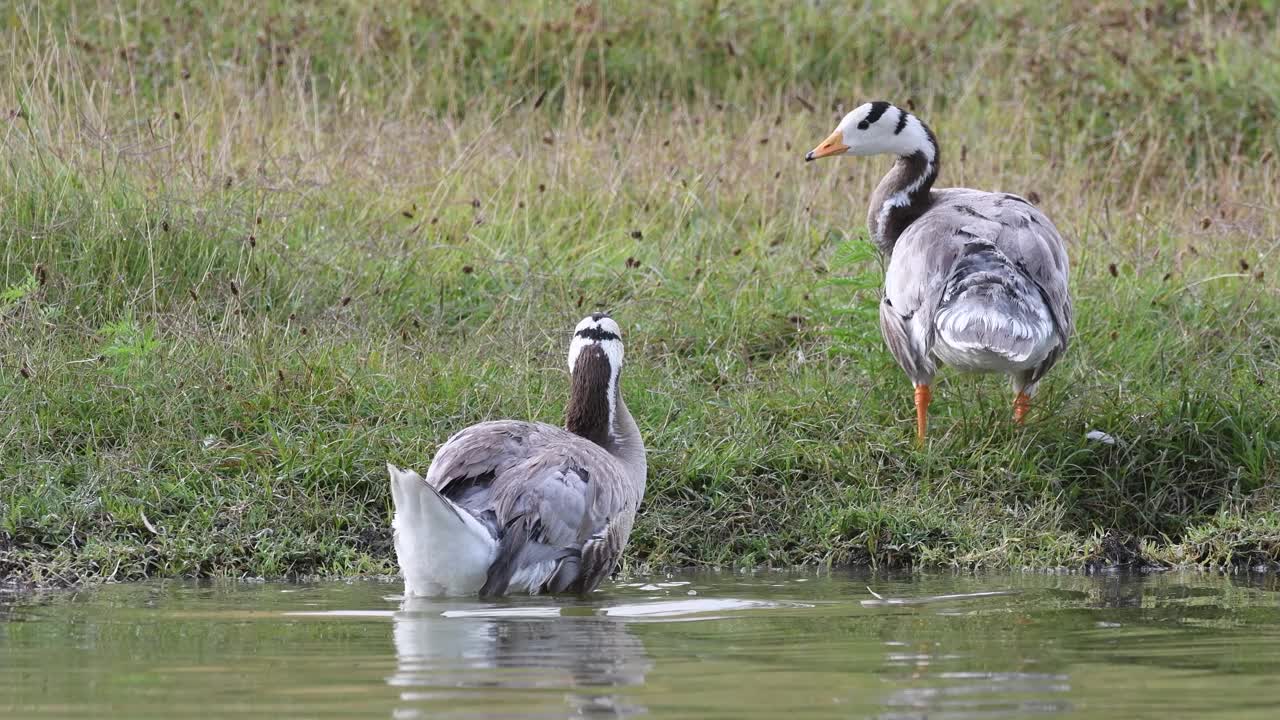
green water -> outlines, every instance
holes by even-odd
[[[695,718],[983,718],[996,717],[1135,718],[1280,718],[1280,584],[1275,577],[1170,574],[1146,577],[1082,576],[876,577],[854,574],[710,574],[654,577],[609,585],[589,601],[523,598],[503,602],[399,600],[399,584],[370,582],[305,584],[205,584],[166,582],[0,597],[0,717],[318,717],[465,718],[666,717]],[[938,595],[995,591],[1013,594],[937,599]],[[887,600],[876,602],[867,585]]]

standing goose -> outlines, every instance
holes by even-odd
[[[466,595],[499,596],[512,592],[589,593],[613,570],[627,542],[646,483],[646,456],[640,433],[622,398],[618,384],[623,364],[623,348],[619,326],[605,313],[596,313],[577,324],[568,355],[571,383],[565,429],[542,423],[507,420],[484,422],[459,431],[438,450],[425,478],[388,464],[395,509],[393,525],[395,547],[408,595]]]
[[[967,371],[1009,373],[1015,394],[1014,421],[1022,424],[1037,383],[1064,353],[1073,330],[1073,310],[1068,288],[1068,261],[1063,240],[1052,222],[1026,199],[1016,195],[961,188],[931,189],[939,173],[940,155],[935,135],[919,118],[887,102],[877,101],[861,105],[845,116],[833,133],[806,156],[806,161],[843,154],[863,156],[892,153],[898,159],[872,195],[867,219],[871,238],[882,254],[889,256],[880,320],[882,334],[893,356],[914,383],[918,441],[924,443],[931,384],[939,363]]]

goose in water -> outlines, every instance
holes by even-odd
[[[932,189],[940,169],[940,154],[935,135],[918,117],[886,101],[863,104],[846,115],[828,138],[805,156],[807,161],[838,155],[895,154],[897,161],[872,194],[868,216],[871,241],[889,258],[880,315],[881,332],[893,356],[914,383],[918,442],[924,442],[931,385],[939,363],[966,371],[1003,372],[1010,376],[1014,393],[1014,420],[1022,424],[1037,384],[1066,350],[1073,328],[1073,310],[1068,288],[1068,261],[1063,239],[1049,218],[1019,195],[960,188]]]
[[[646,454],[639,431],[623,400],[619,384],[623,363],[623,347],[619,325],[605,313],[596,313],[577,324],[567,357],[572,381],[565,428],[534,422],[503,420],[479,423],[454,435],[438,451],[424,479],[415,472],[388,465],[395,508],[394,542],[407,596],[527,593],[588,593],[611,574],[627,542],[646,483]]]

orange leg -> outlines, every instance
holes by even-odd
[[[1014,409],[1014,422],[1020,425],[1024,424],[1026,414],[1029,412],[1032,398],[1023,392],[1018,392],[1013,403]]]
[[[925,441],[927,425],[927,414],[928,406],[931,400],[931,391],[929,385],[924,384],[915,386],[915,393],[914,397],[917,414],[917,444],[923,446]]]

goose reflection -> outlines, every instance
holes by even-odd
[[[497,712],[503,716],[622,718],[644,713],[646,709],[616,689],[642,685],[652,664],[640,639],[629,632],[623,623],[599,615],[561,616],[558,608],[497,607],[477,610],[475,605],[450,605],[426,598],[407,598],[394,617],[394,639],[398,669],[386,681],[399,689],[402,705],[392,714],[396,718],[443,717]]]

